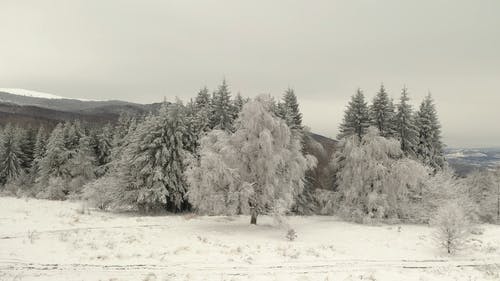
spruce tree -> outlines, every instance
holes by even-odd
[[[111,158],[113,137],[112,130],[111,126],[108,124],[103,127],[101,132],[96,135],[96,143],[95,156],[96,164],[98,167],[97,172],[98,176],[104,175],[108,168],[107,165],[111,162]]]
[[[33,163],[30,170],[30,175],[33,182],[39,175],[40,161],[42,160],[45,155],[47,142],[47,135],[45,130],[44,127],[39,127],[39,128],[36,135],[36,139],[33,151]]]
[[[394,133],[396,139],[400,142],[402,151],[408,156],[415,155],[415,151],[418,139],[417,130],[415,123],[414,116],[411,104],[409,104],[409,98],[406,86],[402,90],[399,104],[397,106],[397,110],[394,121]]]
[[[302,123],[302,114],[300,113],[299,106],[296,96],[293,89],[289,88],[285,92],[282,99],[282,101],[280,104],[281,109],[280,109],[282,117],[292,131],[302,131],[303,128]]]
[[[126,150],[124,160],[127,165],[121,174],[125,175],[127,184],[124,188],[123,195],[129,204],[135,205],[142,211],[150,211],[155,209],[166,208],[173,211],[178,210],[185,206],[184,197],[187,190],[184,175],[184,171],[186,152],[183,146],[186,132],[182,107],[178,104],[165,105],[160,109],[159,115],[150,115],[135,131],[132,142]]]
[[[385,89],[383,84],[382,84],[379,91],[374,98],[372,104],[370,108],[370,122],[372,126],[376,127],[379,131],[381,136],[385,137],[389,137],[393,136],[394,132],[393,122],[395,113],[394,110],[394,106],[392,101],[388,95]]]
[[[216,92],[214,92],[212,100],[212,107],[211,124],[211,128],[227,131],[229,132],[233,130],[233,122],[236,117],[236,112],[233,105],[231,101],[231,94],[228,87],[225,78],[222,83]]]
[[[441,169],[444,165],[443,145],[441,139],[441,128],[433,100],[429,93],[422,102],[416,116],[416,123],[418,135],[418,142],[416,150],[418,158],[426,164],[436,169]]]
[[[212,111],[212,106],[209,91],[205,86],[199,92],[196,97],[194,101],[193,110],[194,125],[200,134],[207,132],[212,129],[210,120]]]
[[[363,92],[358,88],[357,92],[351,99],[344,114],[343,121],[340,126],[340,132],[337,138],[341,139],[352,135],[356,135],[360,141],[366,132],[369,126],[369,111]]]
[[[39,174],[37,181],[43,185],[47,184],[50,178],[55,177],[66,179],[70,177],[69,165],[70,153],[65,145],[65,126],[60,123],[54,128],[48,140],[45,155],[40,161]]]
[[[33,162],[34,156],[34,149],[36,138],[35,131],[31,128],[25,129],[17,127],[16,131],[16,135],[17,141],[22,152],[23,157],[22,158],[22,167],[25,172],[29,173],[31,167]]]
[[[79,192],[82,186],[91,180],[96,179],[96,159],[94,151],[91,146],[91,138],[87,136],[82,136],[79,141],[78,147],[73,158],[69,160],[69,171],[71,179],[71,187],[73,192]]]
[[[17,135],[16,128],[8,124],[4,129],[4,130],[0,145],[0,184],[5,184],[5,183],[16,179],[23,174],[23,169],[22,165],[24,156],[20,147]]]
[[[243,106],[248,100],[242,97],[240,93],[238,93],[235,97],[233,102],[233,106],[236,113],[237,116],[241,111],[243,107]]]

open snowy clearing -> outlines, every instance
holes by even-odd
[[[285,238],[286,230],[275,226],[271,217],[259,217],[258,226],[250,226],[248,217],[201,217],[192,215],[142,216],[134,214],[116,214],[83,209],[81,203],[0,197],[0,280],[399,280],[500,280],[500,226],[481,225],[482,233],[474,235],[468,240],[467,248],[451,258],[440,249],[436,248],[430,227],[418,225],[391,225],[369,226],[344,222],[334,217],[290,217],[289,222],[299,235],[295,241],[289,241]]]

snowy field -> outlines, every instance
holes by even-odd
[[[101,212],[82,208],[82,203],[0,197],[0,280],[237,280],[452,280],[500,280],[500,226],[484,225],[468,240],[467,248],[451,258],[435,246],[432,227],[416,225],[391,225],[369,226],[344,222],[334,217],[290,217],[289,222],[299,235],[295,241],[288,241],[285,237],[286,230],[275,226],[271,217],[259,217],[259,226],[250,226],[248,217],[203,217],[191,215],[145,216]]]

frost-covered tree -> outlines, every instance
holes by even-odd
[[[434,103],[430,94],[429,94],[421,104],[419,110],[416,115],[416,124],[418,136],[418,141],[416,149],[417,156],[423,163],[432,167],[435,169],[441,169],[445,163],[443,152],[443,145],[441,139],[441,127],[438,118]]]
[[[42,159],[45,154],[46,150],[47,140],[47,133],[44,127],[40,127],[37,132],[36,137],[33,154],[34,152],[34,159]]]
[[[471,173],[464,179],[464,183],[467,187],[467,190],[470,197],[477,205],[479,209],[479,215],[481,220],[489,223],[496,222],[500,222],[500,167],[497,171],[481,170],[476,170]]]
[[[135,131],[130,143],[125,149],[120,163],[122,168],[119,172],[118,177],[123,177],[126,183],[123,187],[123,196],[124,204],[130,204],[146,212],[156,209],[165,208],[172,210],[180,210],[184,202],[184,196],[187,190],[184,175],[184,171],[186,152],[184,145],[186,131],[183,108],[178,104],[165,105],[160,109],[159,115],[150,115]]]
[[[96,162],[95,155],[94,151],[91,146],[91,138],[87,136],[84,136],[80,138],[78,147],[75,153],[73,158],[70,159],[68,164],[71,182],[70,186],[73,192],[79,192],[82,186],[92,180],[96,178]]]
[[[228,87],[225,78],[220,86],[219,86],[217,91],[213,93],[212,102],[211,101],[212,108],[212,112],[210,118],[211,128],[228,131],[233,131],[233,122],[236,116],[236,111],[232,103],[231,98],[231,94]]]
[[[12,181],[16,179],[23,174],[23,169],[22,165],[24,156],[21,149],[19,145],[18,132],[15,127],[14,127],[9,124],[4,128],[0,146],[0,184],[4,184],[7,182]]]
[[[351,99],[344,114],[344,117],[339,129],[340,132],[338,136],[339,139],[353,135],[356,135],[360,140],[368,129],[370,120],[369,115],[369,109],[362,91],[358,88],[357,92]]]
[[[33,152],[33,161],[30,170],[29,175],[30,173],[30,181],[33,182],[39,177],[39,174],[40,162],[45,155],[47,142],[47,133],[44,128],[45,127],[39,127],[35,138],[35,142]]]
[[[399,103],[397,106],[397,111],[394,120],[394,128],[395,132],[394,136],[400,142],[402,151],[407,155],[415,155],[415,151],[418,141],[418,135],[416,126],[411,105],[408,100],[410,100],[408,94],[407,89],[408,88],[404,87],[401,94]]]
[[[389,139],[379,136],[378,129],[371,127],[361,140],[354,136],[348,137],[342,141],[340,150],[336,153],[332,163],[336,171],[336,175],[339,212],[346,217],[357,220],[394,218],[405,219],[412,215],[407,208],[413,194],[418,193],[421,185],[427,178],[427,169],[418,162],[403,157],[399,142],[393,139]]]
[[[243,96],[239,93],[238,92],[233,101],[233,105],[236,115],[238,115],[241,110],[242,110],[243,106],[247,101],[248,103],[248,99],[241,97]]]
[[[33,163],[34,155],[34,149],[36,140],[36,136],[35,131],[31,128],[24,129],[17,126],[17,133],[16,131],[17,140],[16,140],[19,144],[19,146],[22,152],[22,162],[21,166],[26,173],[29,173],[31,167]]]
[[[289,87],[285,92],[282,98],[282,102],[278,104],[280,114],[279,114],[281,118],[283,118],[288,126],[292,131],[296,131],[300,132],[303,130],[302,121],[302,115],[300,112],[299,105],[294,90]]]
[[[97,175],[101,176],[105,174],[109,168],[108,165],[111,161],[111,158],[113,146],[113,132],[111,126],[108,124],[102,128],[101,132],[95,135],[95,147],[94,151],[97,168]]]
[[[58,124],[54,129],[51,134],[48,140],[45,155],[40,161],[39,174],[37,181],[43,185],[47,184],[50,178],[54,177],[63,178],[65,179],[71,177],[68,163],[70,159],[70,153],[66,147],[65,142],[65,126],[62,124]]]
[[[372,126],[376,127],[379,131],[381,136],[386,137],[390,137],[394,135],[394,118],[395,112],[394,105],[391,98],[388,95],[385,89],[383,84],[382,84],[379,91],[374,98],[371,106],[370,107],[370,122]]]
[[[194,119],[194,123],[200,135],[207,132],[212,129],[210,120],[212,111],[212,106],[208,88],[204,87],[198,93],[194,101],[194,107],[193,111]]]
[[[235,125],[235,132],[231,134],[217,130],[211,132],[202,141],[200,161],[194,160],[187,172],[187,176],[190,187],[188,197],[195,208],[201,212],[212,214],[251,214],[251,224],[256,224],[258,215],[271,212],[276,213],[282,213],[290,208],[296,195],[303,189],[305,171],[315,165],[315,158],[302,155],[300,140],[292,135],[290,130],[285,122],[271,113],[272,99],[268,96],[261,96],[245,104]]]
[[[435,237],[436,242],[442,247],[445,248],[448,254],[453,254],[462,248],[467,238],[470,234],[470,223],[462,207],[459,203],[451,201],[440,207],[437,211],[434,218],[430,223],[436,227]]]

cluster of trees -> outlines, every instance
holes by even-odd
[[[212,188],[216,199],[220,182],[198,188],[217,173],[203,169],[210,169],[210,150],[220,146],[220,151],[229,154],[216,156],[224,167],[216,167],[222,175],[213,180],[229,180],[232,184],[219,187],[241,191],[237,213],[252,213],[254,223],[258,214],[278,209],[275,202],[288,209],[304,186],[304,175],[307,168],[314,166],[314,160],[303,152],[303,127],[296,97],[292,89],[288,89],[279,103],[268,96],[263,96],[251,101],[238,94],[232,99],[228,84],[224,81],[211,95],[207,88],[202,88],[195,98],[184,104],[179,100],[174,103],[164,103],[157,112],[152,112],[146,116],[132,116],[122,115],[116,123],[102,128],[93,128],[77,121],[58,124],[51,132],[42,128],[37,131],[10,126],[1,129],[0,168],[4,189],[15,194],[25,194],[48,199],[85,198],[101,208],[133,208],[146,212],[158,210],[181,211],[188,210],[194,206],[198,210],[207,210],[206,202],[197,199]],[[215,200],[210,203],[221,203]]]
[[[408,92],[406,86],[402,91],[399,99],[399,103],[395,105],[392,97],[391,99],[382,84],[380,89],[374,97],[371,106],[366,102],[363,92],[359,89],[348,104],[344,117],[340,127],[339,140],[351,135],[355,135],[360,139],[366,134],[370,126],[375,127],[383,137],[397,139],[400,143],[401,149],[405,155],[418,159],[426,165],[430,166],[435,169],[443,168],[445,164],[445,160],[443,154],[443,144],[441,138],[441,131],[436,109],[432,98],[430,94],[422,101],[418,110],[413,111]]]
[[[335,176],[334,189],[327,202],[322,202],[323,205],[329,204],[331,211],[342,215],[347,218],[361,222],[383,219],[392,219],[416,222],[428,222],[446,206],[453,204],[460,207],[470,221],[480,220],[491,222],[495,221],[500,222],[500,215],[494,216],[495,212],[500,212],[500,204],[497,187],[500,178],[487,171],[475,173],[464,179],[457,178],[446,164],[443,154],[440,126],[435,106],[430,95],[425,98],[416,112],[409,103],[408,90],[403,88],[398,105],[394,103],[382,85],[369,106],[361,90],[353,96],[346,109],[339,136],[340,140],[339,146],[332,159],[332,172]]]
[[[224,80],[212,94],[205,87],[185,105],[179,100],[173,103],[164,103],[159,110],[144,116],[121,116],[115,124],[96,128],[75,121],[57,125],[52,131],[44,129],[25,129],[8,125],[0,131],[0,183],[5,191],[51,199],[82,198],[102,209],[132,208],[145,212],[160,210],[177,211],[194,210],[206,214],[250,214],[252,223],[256,223],[258,215],[271,213],[279,216],[292,210],[297,213],[339,214],[354,221],[392,220],[421,222],[429,222],[439,210],[453,202],[469,220],[500,221],[500,174],[477,172],[464,179],[456,178],[445,163],[438,116],[430,94],[415,112],[412,108],[406,87],[402,90],[399,102],[395,104],[382,85],[369,106],[362,91],[358,90],[349,103],[340,127],[339,142],[333,155],[328,155],[323,147],[312,140],[303,125],[297,97],[292,89],[287,89],[279,103],[266,94],[251,100],[238,95],[233,98],[227,84]],[[317,163],[330,163],[318,189],[311,181],[323,173],[313,169]],[[311,150],[320,157],[310,156]]]

